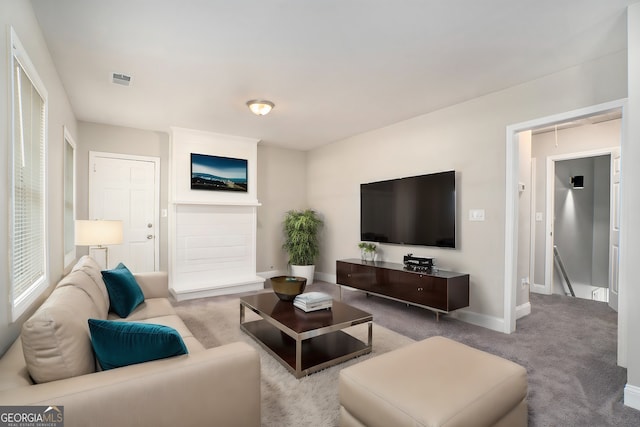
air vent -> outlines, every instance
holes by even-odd
[[[131,76],[125,75],[127,74],[117,73],[113,73],[112,77],[112,81],[113,83],[125,86],[129,86],[131,82]]]

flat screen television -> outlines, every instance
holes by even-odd
[[[361,241],[452,248],[456,248],[456,201],[455,170],[370,183],[361,184]]]
[[[243,192],[247,192],[248,188],[247,170],[248,166],[248,161],[244,159],[231,158],[201,154],[191,153],[191,190],[198,190],[229,191]]]

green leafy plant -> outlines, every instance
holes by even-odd
[[[376,247],[375,243],[365,242],[360,242],[358,245],[358,247],[362,250],[366,252],[376,252]]]
[[[361,251],[361,259],[365,261],[374,261],[376,257],[376,252],[377,248],[375,243],[369,242],[360,242],[358,245]]]
[[[291,210],[287,212],[283,224],[285,239],[283,248],[289,255],[289,264],[294,265],[313,265],[319,253],[319,246],[318,235],[319,231],[323,225],[323,221],[319,218],[316,212],[310,209],[305,210]]]

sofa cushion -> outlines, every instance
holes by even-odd
[[[179,333],[174,329],[167,326],[154,324],[94,319],[89,319],[88,323],[91,335],[92,345],[99,363],[104,370],[160,359],[181,355],[189,353]]]
[[[162,316],[175,315],[175,310],[167,298],[150,298],[152,299],[147,299],[141,304],[136,307],[127,317],[121,318],[115,313],[109,313],[107,319],[112,320],[116,320],[139,321]]]
[[[78,288],[85,292],[90,298],[92,303],[100,314],[99,318],[106,318],[108,313],[109,303],[108,299],[106,300],[101,291],[92,278],[83,270],[73,270],[56,285],[56,288],[60,288],[68,286],[73,286]]]
[[[95,371],[95,360],[92,348],[87,322],[87,318],[99,318],[102,313],[96,306],[87,292],[80,287],[72,286],[64,286],[55,289],[38,310],[22,325],[21,338],[25,362],[31,378],[37,383],[42,383],[87,374]]]
[[[115,269],[102,271],[102,275],[109,295],[110,305],[110,309],[123,318],[128,316],[134,309],[144,301],[144,296],[140,288],[133,275],[124,264],[120,263]]]
[[[101,273],[101,267],[94,259],[87,255],[83,255],[77,262],[72,269],[72,272],[78,270],[82,271],[90,277],[91,277],[97,287],[101,293],[103,297],[103,302],[108,312],[109,306],[109,296],[103,279]]]

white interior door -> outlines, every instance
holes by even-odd
[[[122,220],[123,226],[124,244],[109,246],[108,268],[113,268],[120,262],[124,263],[133,272],[154,271],[158,269],[159,249],[157,234],[159,218],[158,212],[159,198],[159,158],[153,158],[106,153],[90,152],[89,173],[89,219]]]
[[[620,228],[620,211],[619,207],[620,201],[620,149],[612,150],[611,157],[610,205],[609,262],[609,306],[616,311],[618,311],[619,273],[619,250]]]

